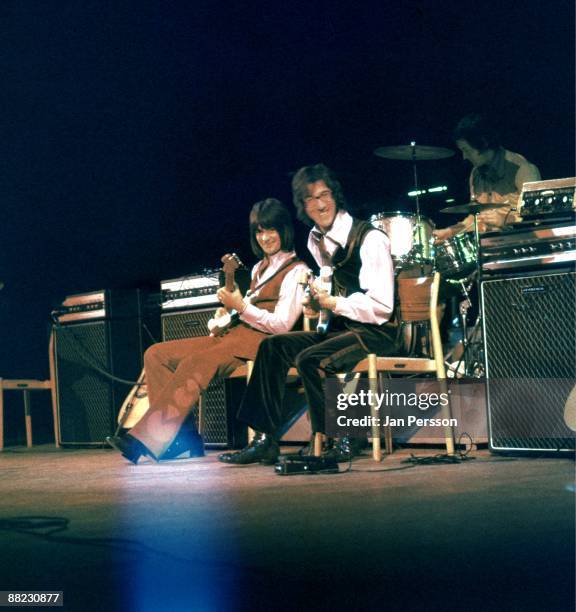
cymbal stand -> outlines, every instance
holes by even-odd
[[[464,350],[455,370],[457,374],[461,364],[465,363],[465,375],[475,376],[479,373],[483,375],[485,368],[482,350],[472,351],[473,348],[481,345],[481,338],[477,338],[480,331],[483,318],[483,313],[480,289],[481,270],[480,257],[480,237],[478,219],[479,212],[474,213],[474,238],[476,250],[476,264],[475,277],[474,281],[477,287],[478,314],[471,333],[468,333],[467,320],[467,314],[468,310],[471,306],[469,291],[473,284],[466,288],[463,281],[460,281],[466,299],[461,303],[459,313],[461,318],[463,333],[463,337],[462,341]],[[472,352],[472,358],[469,357]]]
[[[417,222],[416,230],[417,234],[416,243],[412,250],[416,250],[420,263],[421,271],[421,275],[424,275],[423,248],[423,242],[421,216],[420,206],[419,189],[417,168],[416,141],[411,141],[410,145],[412,153],[412,159],[416,208],[416,224]]]
[[[459,305],[459,314],[462,331],[462,339],[463,351],[457,363],[456,368],[452,368],[457,374],[460,370],[460,366],[464,363],[464,374],[473,376],[477,369],[478,364],[476,355],[480,352],[474,350],[475,346],[479,344],[477,337],[481,321],[480,313],[477,317],[471,332],[469,330],[467,319],[468,312],[472,305],[471,297],[469,292],[476,280],[469,278],[470,283],[466,287],[466,279],[458,280],[465,298]]]
[[[483,318],[483,306],[481,296],[481,261],[480,254],[481,248],[479,226],[478,222],[479,212],[474,213],[474,232],[476,252],[476,280],[478,307],[478,315],[474,327],[472,337],[477,334],[479,330],[481,331],[481,325]],[[478,356],[481,360],[480,366],[483,372],[485,371],[485,365],[482,351],[478,351]],[[480,339],[476,342],[481,342],[481,337]]]

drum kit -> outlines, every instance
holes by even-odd
[[[394,211],[377,213],[370,218],[372,225],[384,231],[389,237],[391,244],[391,252],[397,274],[406,267],[423,266],[437,270],[446,278],[463,278],[472,273],[477,264],[478,246],[477,237],[464,232],[438,244],[434,244],[433,232],[435,228],[434,222],[421,214],[418,181],[417,162],[445,159],[454,155],[454,151],[447,148],[417,145],[413,142],[409,145],[379,147],[374,151],[375,155],[386,159],[412,161],[414,174],[415,212]],[[462,214],[478,214],[484,205],[475,202],[441,209],[441,213]]]
[[[477,319],[471,332],[467,328],[467,314],[472,305],[470,293],[479,278],[479,246],[478,215],[486,206],[475,202],[440,209],[440,213],[453,214],[474,215],[474,233],[462,233],[435,244],[433,233],[435,228],[434,222],[421,214],[418,181],[417,162],[438,160],[448,158],[454,155],[454,151],[446,148],[417,145],[413,142],[409,145],[379,147],[373,153],[378,156],[390,160],[412,161],[413,167],[415,202],[415,212],[394,211],[377,213],[370,218],[371,224],[387,233],[391,244],[391,253],[394,264],[396,276],[414,270],[421,275],[435,271],[439,271],[449,284],[456,287],[462,299],[459,310],[462,334],[463,357],[456,367],[457,372],[478,376],[483,374],[479,334],[480,328],[480,314]],[[509,204],[490,204],[495,209]]]

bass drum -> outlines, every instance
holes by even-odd
[[[432,234],[435,225],[428,217],[420,216],[420,225],[418,226],[417,218],[415,214],[398,211],[377,213],[370,218],[370,223],[387,234],[391,243],[391,255],[396,265],[407,261],[416,262],[432,261],[433,257],[432,240]]]
[[[473,236],[474,235],[465,233],[454,236],[435,246],[435,265],[437,270],[445,277],[459,277],[468,275],[474,270],[477,259],[477,251]]]

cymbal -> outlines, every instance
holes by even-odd
[[[447,158],[453,156],[455,151],[447,148],[418,145],[401,145],[397,146],[387,146],[377,148],[374,152],[375,155],[383,158],[395,160],[416,161],[437,160]]]
[[[466,204],[447,207],[440,210],[441,213],[471,214],[475,214],[484,210],[508,207],[510,206],[510,202],[500,203],[486,203],[486,204],[475,202],[471,202]]]

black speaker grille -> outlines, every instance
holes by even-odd
[[[103,443],[106,436],[110,435],[114,432],[113,391],[111,383],[93,367],[107,371],[111,369],[110,359],[108,322],[100,322],[55,328],[55,359],[57,383],[60,438],[62,444],[80,444]]]
[[[216,309],[205,309],[167,314],[162,315],[162,336],[164,341],[203,336],[208,335],[207,323],[214,315]]]
[[[215,445],[227,445],[229,441],[227,426],[225,383],[222,379],[216,379],[209,386],[203,397],[205,418],[203,435],[205,443]],[[208,335],[207,322],[215,314],[215,309],[198,310],[172,313],[162,315],[162,332],[164,341],[175,340],[186,338],[204,336]],[[198,416],[195,408],[195,417],[197,423]]]
[[[576,367],[576,277],[574,271],[490,280],[481,284],[484,309],[484,336],[488,382],[488,410],[491,444],[494,449],[511,450],[553,450],[574,448],[574,437],[563,421],[564,408],[569,394],[573,387]]]

